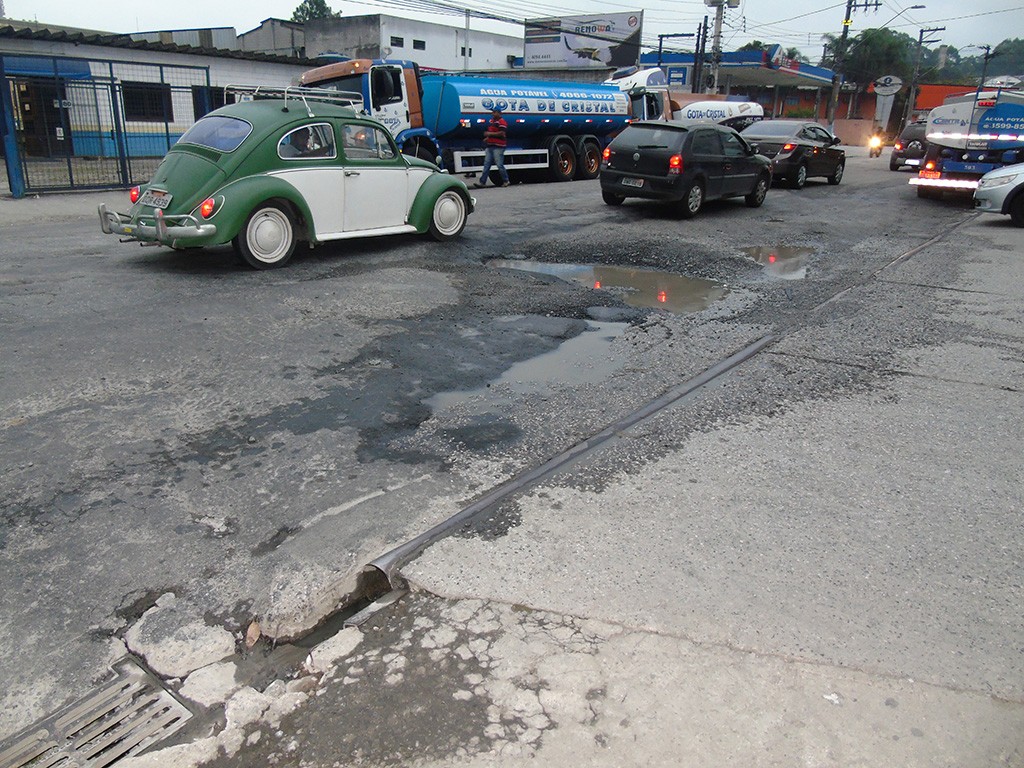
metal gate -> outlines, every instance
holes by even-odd
[[[20,186],[24,193],[115,188],[123,188],[147,181],[164,155],[190,125],[209,110],[212,101],[207,68],[88,61],[88,70],[69,77],[61,76],[55,58],[52,75],[22,75],[6,72],[0,82],[5,92],[0,94],[9,112],[14,141],[6,143],[8,168],[13,192]]]

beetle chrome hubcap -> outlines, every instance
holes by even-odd
[[[441,234],[450,235],[457,233],[462,226],[465,216],[465,204],[462,198],[457,192],[447,191],[440,196],[435,204],[433,215],[434,225]]]
[[[259,212],[250,222],[246,235],[247,243],[252,254],[261,261],[270,263],[278,260],[286,254],[290,246],[292,236],[291,225],[283,213],[276,209],[266,209]]]

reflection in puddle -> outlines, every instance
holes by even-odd
[[[478,400],[481,411],[491,410],[490,405],[499,397],[506,397],[509,392],[520,395],[542,393],[550,389],[553,384],[563,382],[574,386],[600,382],[610,377],[622,363],[609,353],[610,344],[627,328],[627,323],[599,322],[589,321],[587,330],[562,343],[554,350],[515,364],[498,378],[475,390],[438,393],[424,402],[434,412],[468,400]]]
[[[678,313],[693,313],[703,310],[727,294],[728,290],[725,286],[706,280],[690,278],[679,275],[652,270],[600,265],[576,264],[556,264],[525,260],[517,261],[496,259],[487,262],[488,267],[505,268],[542,273],[597,289],[608,291],[630,306],[641,308],[656,308]]]
[[[814,250],[810,248],[788,247],[774,247],[760,246],[740,249],[743,254],[765,267],[765,271],[772,276],[787,280],[797,280],[806,278],[806,263]]]

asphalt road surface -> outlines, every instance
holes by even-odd
[[[889,387],[908,355],[942,375],[941,350],[977,332],[949,309],[964,302],[951,286],[976,243],[957,228],[972,218],[962,201],[921,201],[884,160],[856,156],[838,188],[813,180],[801,191],[775,187],[760,210],[734,200],[711,204],[692,222],[652,203],[605,207],[596,181],[476,190],[478,206],[462,238],[446,245],[406,236],[355,241],[299,252],[285,270],[255,273],[238,266],[230,249],[186,254],[119,243],[100,233],[94,206],[120,192],[0,202],[0,314],[5,346],[0,393],[0,551],[0,740],[89,690],[127,646],[144,655],[179,630],[198,648],[241,642],[251,623],[280,642],[302,636],[359,590],[363,565],[454,514],[489,490],[574,446],[729,357],[769,340],[773,351],[697,399],[575,466],[549,489],[498,507],[411,565],[405,575],[436,594],[481,596],[826,664],[936,680],[1012,702],[1024,697],[1019,651],[1020,562],[1017,533],[1000,545],[995,518],[1020,509],[1020,455],[1001,455],[1020,397],[995,374],[982,404],[923,397],[920,415],[864,426],[844,407],[828,411],[828,429],[849,434],[845,452],[822,457],[802,427],[781,420],[825,403],[895,397]],[[850,461],[893,466],[890,494],[968,499],[971,493],[934,486],[928,446],[914,443],[915,424],[945,419],[952,439],[980,446],[962,470],[983,479],[982,507],[959,528],[872,513],[864,488],[842,486]],[[685,472],[703,511],[684,532],[638,514],[631,506],[669,473]],[[817,561],[800,514],[839,487],[859,513],[843,514],[832,530],[838,561]],[[896,615],[946,610],[956,643],[924,634],[905,638]],[[792,478],[761,517],[742,499],[761,473]],[[908,542],[858,575],[881,581],[878,594],[849,579],[855,552],[878,551],[905,534]],[[1008,322],[984,342],[1019,372],[1020,329]],[[158,601],[174,607],[162,637],[143,639],[130,630]],[[726,557],[682,566],[670,556],[679,535]],[[907,547],[921,555],[957,555],[959,567],[941,575],[906,559]],[[180,678],[199,666],[153,652],[145,658],[164,677]],[[756,450],[733,429],[787,424]],[[765,537],[794,558],[788,576],[762,547]],[[537,506],[573,510],[564,519],[526,524]],[[996,612],[958,616],[974,589]],[[865,428],[902,435],[908,450],[894,453]],[[898,260],[941,235],[909,272]],[[1007,223],[994,217],[971,225],[1006,238]],[[598,519],[605,535],[599,548],[582,535]],[[553,584],[575,595],[568,605],[550,598]],[[970,546],[956,546],[976,525],[986,533]],[[880,594],[905,596],[871,614]],[[977,653],[963,654],[959,639],[975,636]],[[738,579],[760,581],[755,599]]]

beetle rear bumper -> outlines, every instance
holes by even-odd
[[[121,235],[131,240],[164,244],[172,247],[177,240],[191,240],[211,237],[217,233],[216,225],[209,223],[200,224],[193,215],[180,215],[164,216],[161,210],[155,210],[152,219],[135,218],[108,209],[105,204],[100,204],[98,208],[102,231],[107,234]]]

